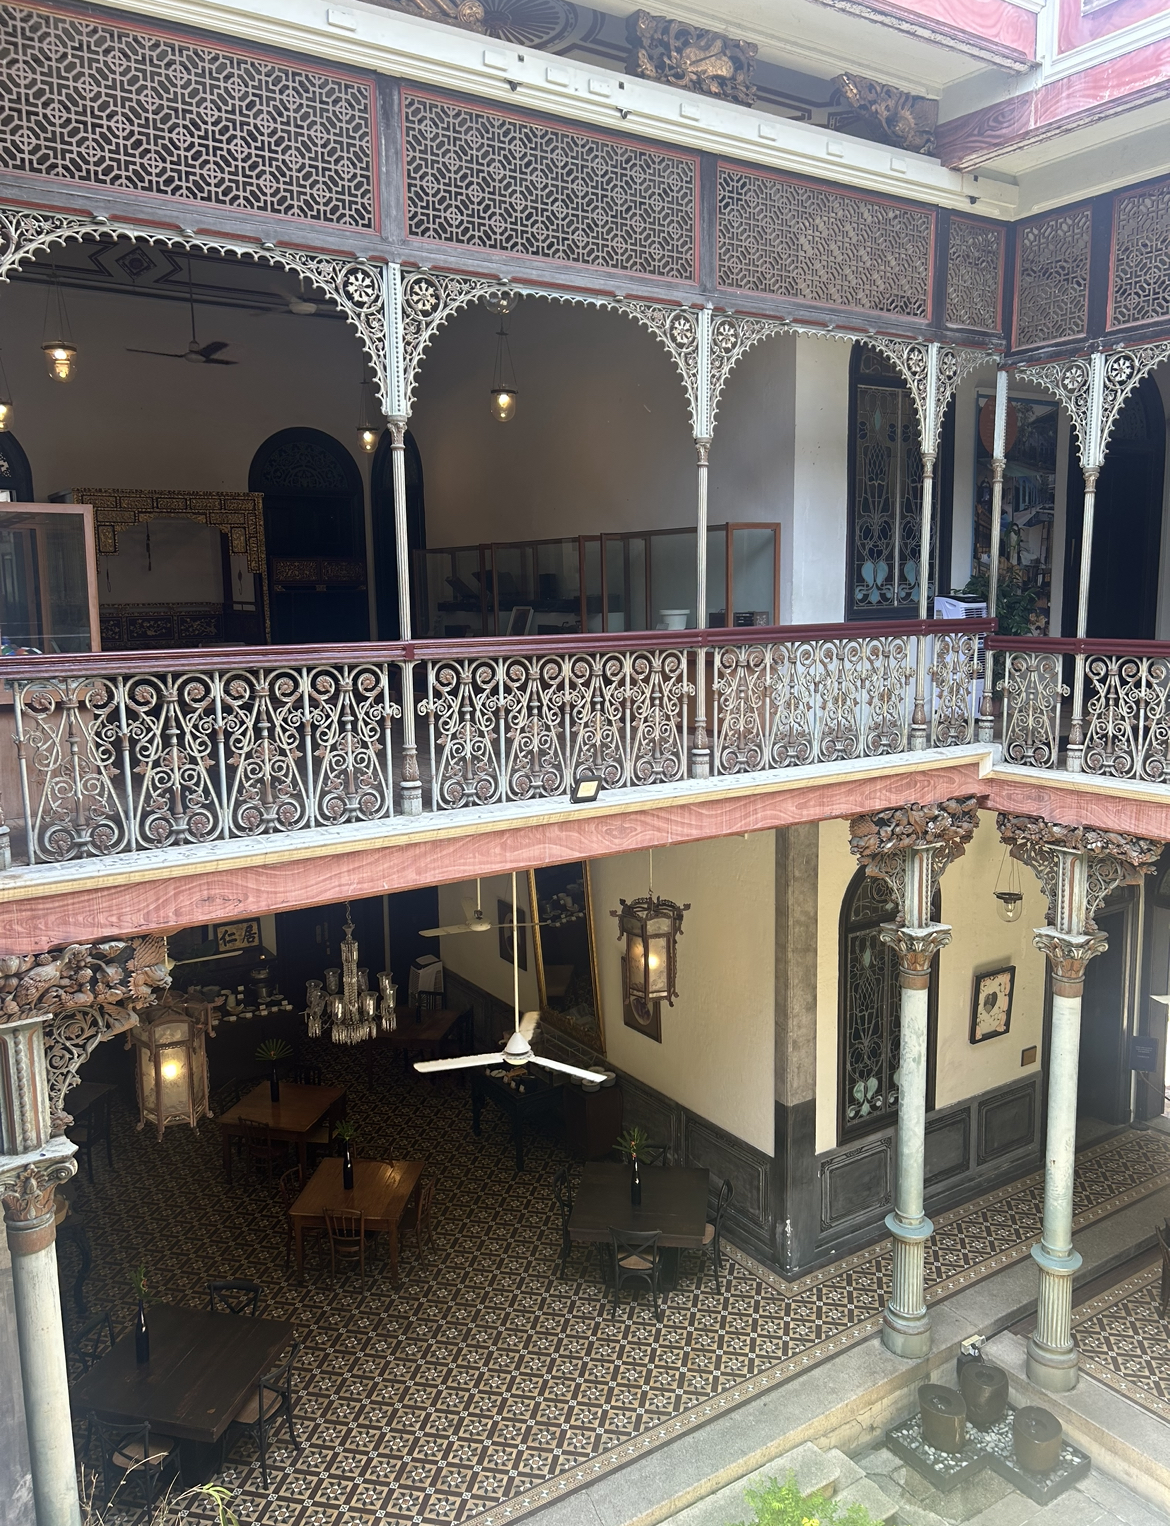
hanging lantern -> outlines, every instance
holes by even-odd
[[[654,896],[652,889],[648,895],[629,902],[621,900],[619,910],[610,913],[619,920],[619,939],[624,939],[623,974],[624,997],[636,1014],[645,1021],[652,1017],[654,1004],[665,1000],[670,1006],[677,995],[676,974],[677,939],[682,927],[683,913],[689,909],[689,903],[680,906],[672,901]]]
[[[373,454],[376,449],[384,427],[384,420],[375,403],[372,386],[367,380],[361,384],[359,403],[359,417],[357,427],[359,445],[364,453]]]
[[[73,343],[63,291],[54,264],[50,286],[47,291],[42,346],[50,377],[59,382],[66,383],[71,380],[76,370],[77,350]],[[49,332],[56,334],[56,338],[48,339]]]
[[[993,894],[997,902],[997,914],[1003,922],[1011,924],[1020,920],[1023,910],[1023,896],[1020,884],[1018,863],[1010,857],[1006,849]],[[1001,886],[1005,864],[1009,870],[1006,888]]]
[[[127,1047],[137,1049],[136,1081],[140,1113],[139,1130],[149,1123],[155,1124],[160,1141],[167,1125],[184,1121],[194,1128],[201,1117],[210,1116],[208,1075],[205,1042],[214,1033],[216,1004],[171,992],[127,1034]]]
[[[11,427],[13,408],[11,394],[1,354],[0,356],[0,432],[6,431]]]
[[[483,298],[484,305],[501,319],[497,339],[490,407],[493,417],[502,423],[509,422],[516,414],[517,390],[507,331],[506,317],[514,309],[520,295],[507,287],[488,292]]]
[[[72,379],[76,366],[77,350],[73,345],[59,341],[42,344],[42,349],[46,357],[49,374],[54,380],[64,383]]]

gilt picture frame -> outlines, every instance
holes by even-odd
[[[1016,966],[1010,965],[993,970],[976,973],[974,977],[969,1039],[970,1044],[978,1044],[1007,1034],[1010,1030]]]

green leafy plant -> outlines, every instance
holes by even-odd
[[[351,1142],[356,1136],[356,1129],[354,1124],[348,1119],[342,1119],[335,1126],[334,1132],[336,1137],[344,1142]]]
[[[146,1267],[143,1261],[132,1271],[132,1281],[136,1298],[145,1304],[151,1302],[152,1298],[148,1291]]]
[[[206,1502],[216,1511],[216,1526],[241,1526],[238,1517],[229,1504],[233,1492],[224,1485],[209,1483],[194,1486],[175,1495],[173,1483],[167,1490],[154,1516],[154,1526],[162,1526],[188,1519],[190,1507]],[[115,1489],[105,1509],[99,1509],[95,1500],[97,1475],[82,1468],[80,1498],[82,1526],[106,1526],[107,1522],[123,1518],[121,1507],[116,1505],[117,1496],[127,1478],[142,1464],[136,1462],[126,1473]]]
[[[290,1058],[293,1053],[291,1045],[283,1039],[274,1038],[265,1040],[259,1044],[255,1053],[255,1058],[273,1064]]]
[[[641,1155],[645,1150],[649,1142],[648,1136],[641,1127],[636,1125],[622,1132],[617,1142],[617,1148],[623,1159],[627,1161],[631,1160],[634,1153]]]
[[[997,625],[999,634],[1025,636],[1032,634],[1031,618],[1034,613],[1038,594],[1036,589],[1023,587],[1024,569],[1001,558],[997,588]],[[972,576],[961,591],[962,595],[984,600],[988,598],[989,581],[987,573],[981,572]]]
[[[754,1510],[750,1523],[736,1523],[736,1526],[878,1526],[864,1506],[856,1503],[843,1507],[837,1502],[813,1496],[802,1496],[793,1474],[785,1482],[773,1478],[763,1485],[745,1489],[745,1497]]]

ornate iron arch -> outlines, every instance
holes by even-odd
[[[1119,347],[1111,352],[1097,351],[1093,354],[1035,366],[1022,365],[1013,368],[1018,376],[1044,389],[1064,406],[1070,417],[1082,470],[1090,471],[1101,468],[1117,418],[1135,388],[1161,364],[1170,360],[1170,339],[1130,349]]]
[[[40,252],[73,242],[127,240],[199,251],[283,268],[304,277],[335,305],[355,331],[366,353],[384,410],[390,411],[388,376],[384,268],[360,258],[322,254],[279,246],[273,243],[245,244],[184,229],[176,231],[123,224],[103,216],[87,217],[0,207],[0,280],[9,280],[14,270]]]

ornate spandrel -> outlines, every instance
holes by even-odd
[[[850,823],[850,847],[869,875],[883,879],[890,885],[900,909],[895,926],[906,924],[909,855],[915,850],[921,858],[921,884],[914,888],[914,901],[919,911],[911,926],[929,929],[931,923],[930,910],[937,881],[949,863],[962,856],[978,823],[978,796],[966,796],[926,805],[914,803],[853,818]]]
[[[832,126],[843,132],[915,153],[933,155],[938,121],[939,101],[915,95],[861,75],[844,73],[834,77],[835,96],[849,108],[835,111],[831,115]]]
[[[626,67],[627,74],[752,107],[755,103],[754,64],[758,49],[757,44],[733,38],[715,31],[639,10],[627,19],[627,39],[630,49]]]
[[[378,4],[405,14],[452,25],[485,35],[489,30],[485,23],[485,7],[482,0],[377,0]]]
[[[1012,857],[1029,867],[1039,880],[1048,903],[1048,918],[1051,928],[1065,935],[1096,934],[1094,915],[1107,896],[1123,885],[1136,883],[1156,866],[1164,845],[1158,841],[1081,825],[1066,825],[1031,816],[998,813],[997,828]]]

